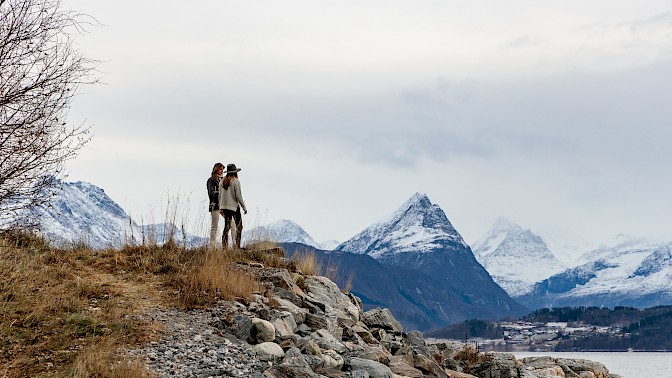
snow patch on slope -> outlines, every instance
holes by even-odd
[[[370,226],[349,240],[340,245],[337,249],[353,253],[367,254],[374,258],[379,258],[384,255],[407,253],[421,253],[430,252],[442,247],[447,242],[456,243],[468,248],[462,237],[455,229],[439,206],[432,204],[426,194],[416,193],[395,212]]]
[[[499,218],[485,235],[477,243],[474,248],[474,254],[477,259],[490,274],[495,281],[510,295],[514,297],[524,295],[533,289],[534,284],[566,269],[564,265],[557,260],[542,239],[528,230],[524,230],[518,225],[504,218]]]
[[[300,243],[320,249],[320,245],[301,227],[293,221],[283,219],[270,223],[265,226],[261,226],[254,228],[249,231],[245,230],[243,232],[243,244],[254,241],[271,241],[279,243],[288,242]]]

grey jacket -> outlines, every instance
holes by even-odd
[[[241,190],[240,181],[237,179],[233,179],[230,183],[228,190],[223,188],[224,179],[220,181],[219,202],[219,208],[222,210],[227,210],[236,211],[239,205],[245,212],[247,209],[243,199]]]

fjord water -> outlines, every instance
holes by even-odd
[[[527,357],[550,356],[556,358],[578,358],[600,362],[607,367],[610,373],[618,374],[623,378],[668,378],[672,377],[672,353],[666,352],[513,352],[517,359],[521,359]]]

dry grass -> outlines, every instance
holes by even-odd
[[[259,278],[242,272],[235,268],[235,262],[242,261],[241,254],[225,253],[220,250],[208,249],[204,248],[193,252],[193,255],[184,262],[178,265],[180,269],[169,278],[168,284],[176,290],[177,305],[189,307],[209,305],[221,299],[228,300],[241,297],[245,298],[254,292],[259,292]]]
[[[468,373],[471,367],[477,364],[487,361],[492,360],[492,355],[480,353],[474,346],[470,345],[465,345],[462,349],[457,352],[453,358],[462,365],[465,372]]]
[[[294,263],[296,267],[302,274],[307,275],[318,275],[323,269],[321,261],[319,261],[315,253],[311,251],[298,251],[293,255],[291,259]]]
[[[157,325],[144,323],[135,315],[155,307],[196,307],[209,305],[217,301],[243,297],[259,290],[259,281],[257,277],[236,268],[236,264],[253,259],[252,254],[241,251],[226,254],[220,250],[199,249],[189,250],[176,245],[127,247],[120,250],[94,251],[81,245],[68,249],[52,249],[44,241],[28,235],[0,236],[0,346],[0,377],[149,377],[148,373],[139,362],[131,360],[120,351],[120,347],[140,346],[156,337]],[[276,266],[286,265],[279,256],[263,258]]]
[[[341,290],[345,292],[349,292],[352,286],[354,279],[354,273],[352,272],[346,274],[338,263],[334,263],[328,259],[320,259],[313,250],[299,250],[290,258],[298,270],[305,275],[319,275],[327,277],[333,282],[342,284]]]
[[[126,354],[117,350],[113,341],[107,340],[101,340],[100,343],[81,352],[77,355],[71,367],[59,375],[71,378],[115,378],[138,377],[148,378],[156,376],[147,371],[143,362],[132,358]]]

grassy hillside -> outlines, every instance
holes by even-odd
[[[157,307],[176,307],[185,308],[206,306],[219,300],[247,296],[259,288],[259,278],[240,273],[235,264],[248,262],[253,259],[262,259],[266,266],[279,266],[284,264],[277,256],[236,253],[225,254],[221,251],[211,251],[206,249],[186,250],[169,243],[164,247],[155,246],[129,247],[119,250],[94,251],[84,246],[62,249],[51,248],[40,239],[24,234],[0,236],[0,343],[3,347],[0,352],[0,377],[151,377],[140,362],[132,360],[126,350],[156,339],[160,324],[149,324],[138,315]]]

